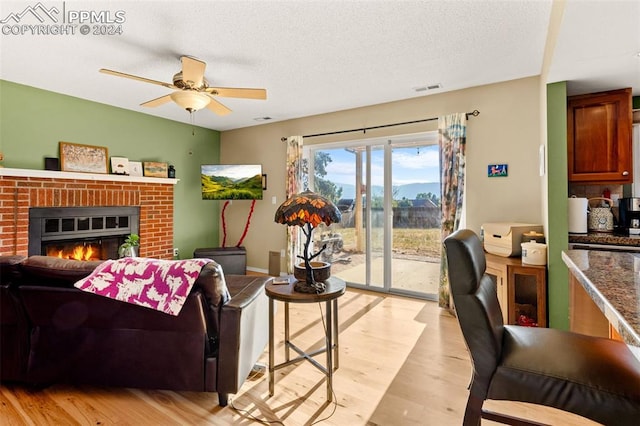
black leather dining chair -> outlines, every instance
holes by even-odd
[[[494,282],[486,273],[486,260],[481,241],[473,231],[464,229],[455,232],[444,240],[451,293],[457,318],[472,361],[473,375],[463,421],[464,425],[479,425],[482,418],[509,424],[540,424],[483,409],[484,400],[500,400],[519,401],[553,407],[582,416],[606,425],[640,425],[640,362],[622,342],[555,329],[504,325]]]

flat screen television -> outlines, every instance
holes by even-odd
[[[263,178],[261,165],[248,165],[244,164],[228,165],[201,165],[201,191],[203,200],[261,200],[263,197]]]

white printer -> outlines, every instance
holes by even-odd
[[[517,256],[521,254],[522,235],[531,231],[543,233],[543,225],[525,223],[503,222],[496,222],[494,223],[486,223],[482,225],[482,232],[484,248],[488,253],[504,257]]]

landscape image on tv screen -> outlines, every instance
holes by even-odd
[[[202,199],[207,200],[261,200],[263,195],[262,165],[201,165],[201,179]]]

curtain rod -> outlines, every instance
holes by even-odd
[[[367,127],[355,129],[344,130],[322,133],[308,135],[304,135],[303,138],[308,138],[331,135],[347,133],[356,132],[362,131],[364,134],[368,130],[377,129],[396,126],[412,124],[424,122],[433,121],[438,119],[438,117],[432,117],[432,118],[389,124]],[[467,118],[471,116],[477,117],[480,113],[477,109],[471,112],[466,113]],[[287,139],[287,137],[282,137],[281,141],[285,142]]]

